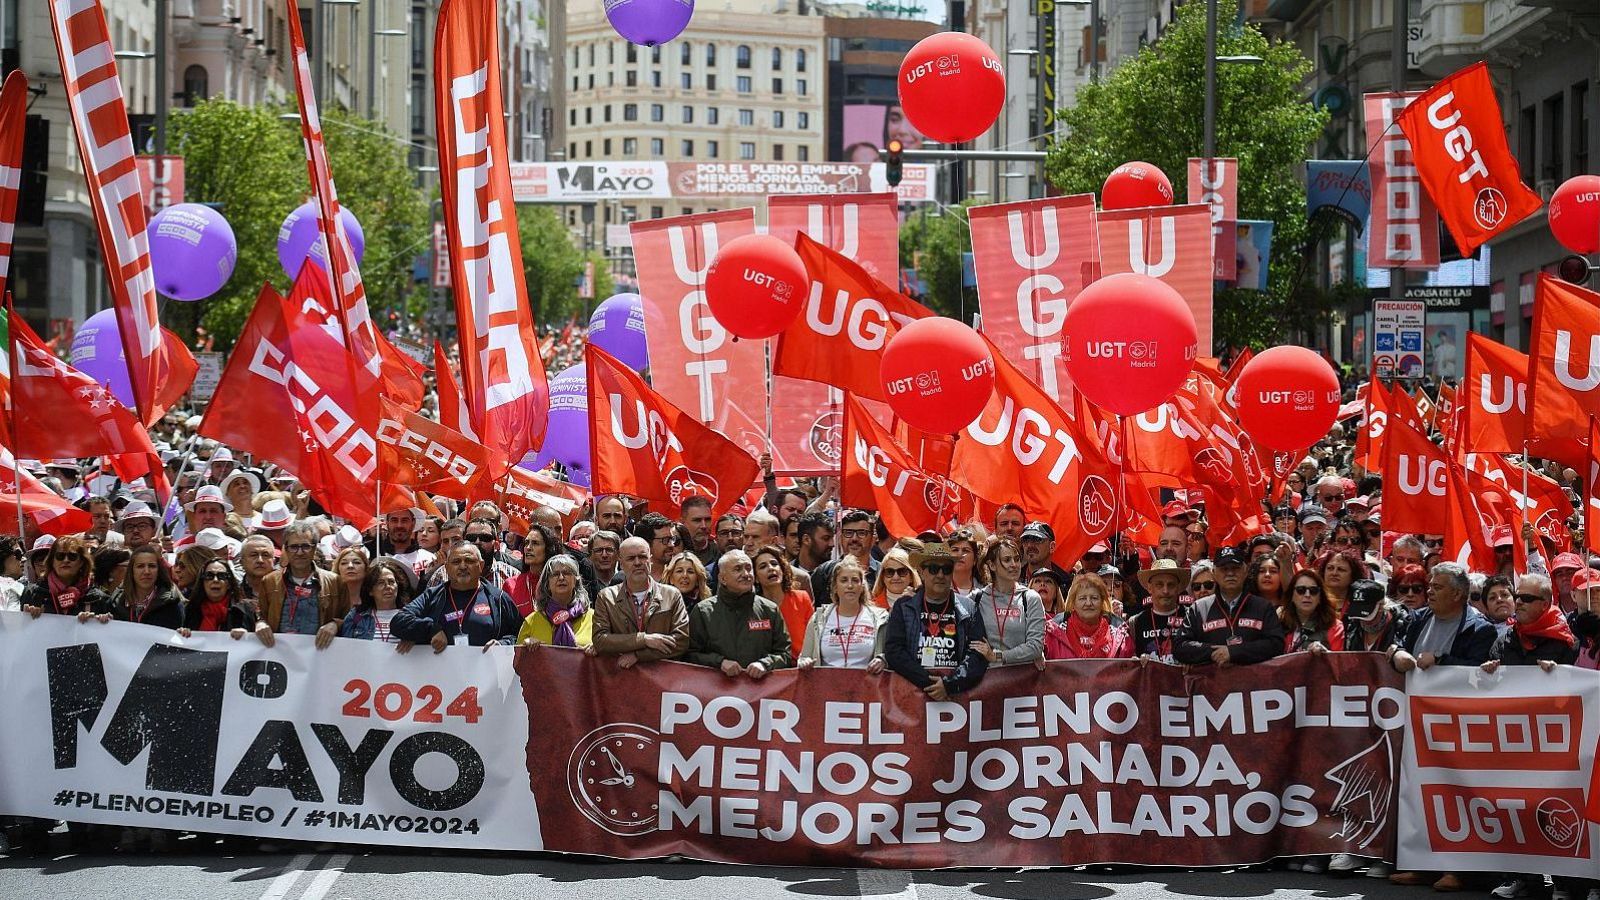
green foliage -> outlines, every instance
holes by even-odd
[[[219,294],[197,304],[168,304],[164,316],[180,334],[201,324],[215,336],[220,350],[232,345],[245,321],[264,282],[271,282],[285,292],[288,280],[279,266],[276,249],[278,228],[289,212],[308,198],[310,191],[298,120],[280,118],[289,108],[268,106],[247,107],[218,98],[171,114],[169,150],[185,157],[185,200],[216,204],[233,229],[240,249],[234,275]],[[392,308],[405,316],[419,315],[426,295],[412,281],[412,258],[428,247],[428,200],[416,183],[407,158],[407,146],[380,125],[336,109],[323,115],[330,164],[341,202],[354,212],[363,224],[366,246],[361,268],[374,318],[387,328],[384,312]]]
[[[560,324],[573,317],[586,321],[594,304],[614,293],[614,285],[605,259],[598,253],[586,255],[577,247],[555,207],[526,203],[517,208],[517,220],[522,250],[524,271],[532,317],[536,323]],[[584,273],[586,261],[592,261],[595,274],[594,298],[579,297],[578,284]]]
[[[900,261],[902,268],[915,268],[927,288],[922,302],[938,314],[959,318],[977,308],[975,293],[962,287],[962,254],[971,251],[971,241],[966,218],[966,206],[940,208],[927,203],[905,221],[899,235]]]
[[[1294,45],[1268,40],[1254,25],[1219,30],[1217,55],[1257,55],[1262,64],[1217,64],[1216,155],[1239,158],[1239,218],[1275,221],[1268,292],[1220,290],[1216,297],[1214,329],[1217,347],[1276,344],[1314,315],[1318,292],[1292,285],[1302,268],[1300,252],[1307,238],[1302,162],[1327,122],[1327,113],[1315,109],[1302,95],[1301,84],[1313,65]],[[1187,159],[1203,154],[1205,3],[1179,5],[1176,20],[1157,42],[1118,66],[1108,78],[1080,89],[1076,106],[1059,112],[1061,134],[1046,161],[1047,178],[1066,193],[1098,192],[1107,175],[1124,161],[1143,160],[1159,167],[1171,177],[1177,197],[1186,197]],[[1226,23],[1236,20],[1237,0],[1219,0],[1218,21]]]

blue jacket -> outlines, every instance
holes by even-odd
[[[1448,652],[1436,661],[1441,665],[1480,665],[1492,658],[1492,652],[1499,634],[1497,627],[1483,614],[1471,606],[1465,606]],[[1411,654],[1416,655],[1416,647],[1424,630],[1435,617],[1432,609],[1426,607],[1412,613],[1405,627],[1405,632],[1399,641],[1402,649]]]
[[[924,632],[921,613],[925,593],[921,589],[895,602],[885,626],[887,630],[884,651],[886,665],[921,689],[933,683],[934,677],[923,668],[918,657],[919,636]],[[953,598],[956,615],[956,645],[964,653],[955,671],[943,678],[947,692],[952,696],[975,687],[986,673],[988,660],[970,647],[973,642],[987,640],[984,624],[976,609],[962,593],[956,592]]]
[[[443,631],[452,642],[461,629],[459,623],[449,618],[456,606],[446,582],[429,588],[397,612],[391,623],[391,632],[396,639],[417,644],[428,644],[436,632]],[[465,630],[470,646],[482,646],[493,643],[514,645],[523,617],[519,615],[513,602],[505,592],[481,581],[472,599],[460,608],[469,613],[481,604],[489,606],[487,615],[469,615],[460,621],[465,623]]]

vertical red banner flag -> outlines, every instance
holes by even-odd
[[[13,70],[6,78],[0,92],[0,297],[5,296],[12,250],[20,183],[28,85],[25,75],[19,70]]]
[[[1573,449],[1588,438],[1588,418],[1600,405],[1600,295],[1568,283],[1542,272],[1538,277],[1531,330],[1527,427],[1528,441],[1552,442],[1557,447],[1550,456],[1575,467],[1582,464],[1587,455],[1560,454],[1560,442]]]
[[[1508,147],[1501,111],[1485,62],[1479,61],[1441,80],[1402,111],[1397,120],[1412,149],[1418,175],[1464,256],[1500,233],[1522,221],[1543,206],[1539,196],[1522,183],[1518,163]]]
[[[500,77],[499,20],[495,0],[445,0],[439,9],[435,46],[435,99],[443,208],[460,340],[464,394],[475,436],[506,465],[514,464],[533,448],[542,445],[549,402],[547,382],[529,307],[511,185]]]
[[[956,516],[968,499],[947,480],[923,468],[909,451],[901,446],[857,398],[846,393],[843,403],[845,455],[841,473],[840,502],[850,507],[876,510],[891,534],[908,535],[938,528],[941,512],[946,521]]]
[[[1592,536],[1600,525],[1600,418],[1591,415],[1589,422],[1589,443],[1585,469],[1587,474],[1583,523],[1587,534]]]
[[[1462,425],[1459,443],[1460,449],[1467,452],[1520,452],[1526,436],[1526,424],[1529,356],[1480,334],[1470,333],[1468,339],[1464,376],[1460,398]]]
[[[1441,448],[1431,442],[1420,432],[1403,421],[1392,420],[1386,434],[1383,471],[1385,475],[1383,525],[1387,530],[1420,534],[1443,534],[1442,525],[1448,517],[1447,499],[1451,461]]]
[[[1372,191],[1368,245],[1368,264],[1375,268],[1436,268],[1440,262],[1437,209],[1424,190],[1411,145],[1406,135],[1398,126],[1391,127],[1406,106],[1420,96],[1420,92],[1374,93],[1364,95],[1364,108]]]
[[[411,408],[419,406],[424,392],[420,377],[413,365],[378,333],[371,317],[365,287],[351,246],[340,220],[340,206],[328,159],[302,30],[297,0],[286,0],[286,13],[299,114],[310,183],[317,210],[319,230],[327,252],[326,257],[333,296],[332,309],[342,333],[342,341],[361,366],[384,383],[385,392]]]
[[[1237,219],[1238,160],[1234,158],[1189,158],[1188,162],[1187,203],[1205,205],[1210,211],[1214,261],[1213,278],[1219,281],[1234,281],[1237,277],[1236,233]]]
[[[103,10],[99,0],[50,0],[49,7],[67,100],[98,230],[101,251],[130,378],[136,414],[146,425],[154,423],[186,393],[198,368],[190,354],[180,343],[166,341],[160,327],[155,286],[146,233],[147,223],[124,95]]]
[[[652,385],[671,403],[755,453],[766,447],[765,411],[767,396],[763,342],[737,340],[712,316],[704,291],[705,276],[721,247],[736,238],[755,233],[754,210],[745,208],[633,222],[630,229],[645,319]]]
[[[879,280],[893,282],[898,266],[898,211],[896,194],[884,193],[777,195],[768,198],[768,233],[792,246],[801,233],[853,260]],[[773,382],[773,465],[776,473],[796,475],[835,474],[841,464],[842,393],[829,386],[778,375]]]
[[[1197,328],[1197,355],[1212,356],[1212,303],[1213,273],[1210,215],[1208,208],[1200,205],[1180,205],[1170,207],[1101,211],[1097,218],[1101,276],[1132,271],[1157,278],[1171,286],[1183,296],[1194,316]]]
[[[1099,256],[1093,195],[1085,194],[970,207],[968,214],[983,333],[1058,404],[1070,400],[1070,379],[1060,355],[1062,326],[1066,311],[1078,294],[1098,277]]]

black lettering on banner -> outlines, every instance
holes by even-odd
[[[435,812],[447,811],[461,807],[475,798],[485,782],[485,768],[482,758],[468,742],[452,734],[437,732],[426,732],[407,737],[395,748],[390,761],[390,773],[393,784],[402,798],[416,807]],[[435,752],[445,754],[455,762],[458,770],[457,780],[450,787],[437,791],[423,787],[415,778],[415,766],[422,756]]]
[[[57,770],[76,767],[78,727],[80,722],[86,731],[92,728],[107,698],[108,690],[99,646],[95,644],[82,644],[47,649],[46,656],[51,709],[54,765]]]
[[[322,802],[323,798],[293,723],[285,720],[270,720],[265,723],[222,789],[222,794],[249,797],[259,787],[287,789],[296,800],[303,802]],[[272,764],[276,760],[281,761],[281,767],[273,769]]]
[[[129,683],[101,742],[106,751],[125,766],[134,761],[148,746],[150,750],[146,771],[146,788],[157,791],[205,795],[212,793],[227,667],[228,654],[157,645],[150,648]]]
[[[338,802],[342,804],[363,804],[366,775],[395,733],[382,729],[370,729],[362,739],[358,747],[352,750],[338,725],[324,723],[312,723],[311,728],[339,773]]]
[[[260,699],[276,699],[284,695],[287,685],[287,669],[282,663],[275,660],[247,660],[242,664],[239,675],[239,689],[248,696]]]

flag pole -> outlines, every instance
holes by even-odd
[[[381,479],[375,479],[375,517],[372,559],[377,559],[379,555],[379,538],[382,526],[381,495]]]
[[[7,341],[6,352],[9,363],[7,369],[10,373],[6,399],[8,419],[8,427],[14,447],[17,442],[17,430],[15,392],[15,382],[19,369],[16,365],[15,342],[14,308],[10,291],[6,291],[3,301],[7,320]],[[18,477],[15,487],[15,496],[19,546],[26,552],[25,515],[22,498],[21,481],[21,462],[13,449],[13,465]]]
[[[763,343],[765,401],[765,428],[764,437],[766,451],[769,457],[772,453],[773,445],[772,439],[773,395],[772,354],[772,340],[767,338]]]

